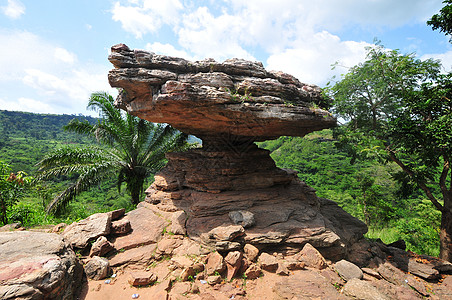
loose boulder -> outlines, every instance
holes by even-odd
[[[26,231],[21,231],[17,232],[0,232],[0,299],[4,300],[23,299],[43,299],[68,300],[76,299],[79,293],[82,282],[83,268],[73,250],[66,246],[61,236],[53,233],[32,232]]]

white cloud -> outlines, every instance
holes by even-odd
[[[95,65],[79,62],[75,54],[64,48],[53,44],[29,32],[17,31],[0,31],[0,40],[9,46],[3,50],[0,59],[0,86],[2,90],[2,107],[6,109],[13,107],[23,111],[55,112],[62,113],[84,112],[91,93],[97,91],[106,91],[114,94],[115,90],[109,86],[107,76],[110,65]],[[33,99],[38,102],[26,101],[22,99]],[[41,109],[33,110],[34,104]]]
[[[17,19],[22,15],[25,13],[25,9],[26,9],[24,5],[21,1],[17,0],[8,0],[8,4],[5,6],[1,7],[3,14],[12,19]]]
[[[115,2],[112,11],[112,20],[121,22],[123,29],[128,32],[134,34],[136,38],[142,38],[143,35],[149,33],[155,33],[160,29],[163,24],[169,24],[173,25],[177,24],[179,16],[179,11],[183,9],[183,6],[179,0],[161,0],[157,1],[151,0],[128,0],[126,5],[121,4],[121,2]]]
[[[171,56],[184,58],[190,60],[195,60],[185,51],[176,49],[173,45],[169,44],[168,43],[164,44],[157,42],[153,42],[155,43],[147,43],[145,47],[145,50],[153,52],[159,54]]]
[[[21,97],[14,101],[7,101],[0,98],[0,106],[3,110],[16,111],[23,111],[39,113],[56,113],[53,107],[44,102],[29,98]]]
[[[426,54],[421,57],[422,60],[425,60],[431,58],[440,60],[445,72],[449,72],[452,71],[452,51],[450,51],[440,54]]]
[[[57,47],[54,52],[54,56],[56,59],[66,63],[73,64],[76,60],[76,55],[70,52],[63,48]]]
[[[299,41],[296,46],[270,56],[267,61],[267,69],[280,70],[293,75],[303,82],[316,84],[323,86],[334,75],[347,72],[347,70],[341,67],[333,72],[331,69],[332,64],[338,62],[340,66],[347,68],[352,67],[365,59],[365,46],[370,45],[364,42],[342,41],[336,36],[324,31],[309,37],[309,43],[306,41]]]

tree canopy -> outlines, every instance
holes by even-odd
[[[402,54],[396,50],[387,50],[379,45],[369,48],[366,61],[350,69],[349,73],[343,77],[341,81],[326,89],[326,93],[334,99],[336,115],[348,122],[335,131],[341,145],[357,158],[363,158],[375,154],[383,160],[395,162],[405,175],[397,178],[411,181],[424,191],[427,197],[442,214],[440,242],[441,246],[440,256],[447,260],[452,260],[452,246],[451,242],[452,230],[452,189],[450,179],[450,155],[452,148],[451,75],[440,75],[440,63],[431,59],[423,61],[415,58],[414,54]]]
[[[433,30],[437,30],[438,29],[442,32],[443,32],[447,35],[452,35],[452,0],[445,0],[442,2],[446,5],[440,10],[440,13],[438,14],[433,15],[431,19],[427,21],[428,25],[432,26]],[[452,41],[452,36],[450,39],[451,43]]]

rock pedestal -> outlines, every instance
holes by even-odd
[[[348,214],[331,201],[317,198],[314,190],[298,179],[294,171],[277,168],[268,151],[257,147],[253,142],[276,138],[283,135],[302,136],[308,133],[334,126],[337,122],[330,113],[318,107],[326,104],[319,87],[302,83],[292,76],[284,73],[265,70],[261,63],[233,59],[220,63],[211,59],[194,62],[138,50],[132,50],[122,44],[113,47],[109,59],[116,68],[109,73],[110,84],[121,89],[116,104],[131,113],[152,122],[168,123],[180,130],[202,139],[202,148],[194,149],[181,153],[167,153],[168,165],[155,176],[155,181],[146,192],[146,200],[162,211],[168,212],[185,211],[187,218],[185,224],[188,236],[221,251],[238,250],[246,243],[259,247],[285,251],[298,250],[307,242],[321,250],[327,258],[339,259],[345,256],[347,248],[360,239],[367,229],[365,225]]]

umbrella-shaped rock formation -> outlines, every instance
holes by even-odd
[[[277,168],[268,151],[257,147],[254,142],[274,139],[280,136],[303,136],[310,132],[332,127],[336,124],[335,118],[323,108],[327,103],[322,97],[320,88],[314,85],[305,84],[289,74],[265,70],[261,63],[232,59],[219,63],[212,59],[193,62],[184,59],[160,55],[140,50],[132,50],[123,44],[113,46],[109,60],[115,67],[109,74],[109,81],[112,87],[120,88],[117,105],[132,114],[152,122],[167,123],[182,131],[196,136],[202,140],[202,147],[184,152],[167,153],[168,165],[155,176],[155,181],[147,191],[146,201],[153,204],[154,209],[167,213],[179,212],[172,222],[182,223],[190,237],[221,251],[226,251],[241,248],[246,242],[262,248],[272,248],[287,251],[299,249],[308,242],[320,249],[328,258],[337,259],[346,256],[348,248],[361,238],[367,229],[363,223],[349,215],[333,202],[316,196],[314,190],[298,179],[294,171]],[[181,222],[180,213],[183,209],[185,213]]]

